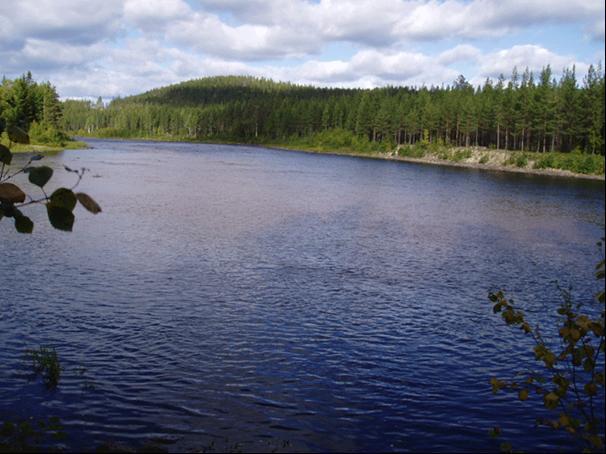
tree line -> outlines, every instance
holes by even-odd
[[[488,79],[480,86],[474,87],[461,75],[451,85],[436,87],[386,87],[371,89],[351,89],[304,86],[250,77],[226,76],[198,79],[149,91],[143,94],[114,100],[106,106],[101,102],[67,100],[63,107],[63,126],[68,131],[100,136],[166,138],[248,142],[252,143],[283,142],[327,131],[344,131],[370,142],[394,146],[427,141],[448,146],[480,146],[499,149],[546,152],[551,151],[578,151],[604,155],[604,71],[600,64],[590,66],[586,75],[579,81],[574,67],[565,69],[557,79],[548,65],[537,75],[527,69],[520,73],[515,67],[508,80],[502,75],[495,80]]]

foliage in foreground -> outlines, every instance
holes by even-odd
[[[506,324],[518,328],[533,340],[535,358],[539,366],[539,371],[520,372],[515,379],[507,380],[492,377],[490,381],[494,393],[505,391],[517,396],[519,400],[524,401],[535,396],[539,397],[551,416],[547,418],[536,418],[539,425],[563,431],[568,434],[587,451],[603,452],[605,440],[604,435],[604,360],[605,338],[604,330],[605,318],[605,295],[603,290],[596,295],[597,301],[601,306],[598,311],[587,311],[583,303],[574,303],[569,290],[562,290],[563,300],[557,311],[559,315],[557,327],[558,331],[559,345],[554,345],[546,340],[539,326],[533,327],[522,310],[517,309],[512,300],[506,298],[502,291],[490,294],[494,313],[500,313]],[[603,258],[596,268],[596,277],[603,282],[605,277],[605,263]],[[504,443],[503,448],[511,451],[511,445]],[[602,242],[598,243],[602,247]]]
[[[87,169],[83,168],[76,171],[64,165],[65,170],[76,175],[77,180],[71,188],[60,187],[49,195],[45,190],[45,186],[53,176],[54,170],[47,166],[32,166],[33,162],[43,158],[39,155],[32,156],[22,168],[11,172],[10,166],[13,159],[13,155],[8,147],[0,144],[0,221],[4,218],[13,218],[15,229],[21,233],[33,233],[34,223],[30,218],[22,213],[21,208],[36,204],[45,204],[50,224],[56,229],[66,231],[72,231],[75,219],[73,211],[78,201],[87,210],[94,214],[101,212],[101,207],[87,194],[80,192],[74,193],[74,189],[78,186]],[[19,174],[27,174],[30,183],[40,188],[41,194],[38,199],[26,194],[19,186],[12,182]],[[19,128],[13,127],[9,132],[10,141],[24,144],[29,143],[29,135]]]
[[[62,131],[61,127],[63,112],[63,105],[60,101],[56,89],[49,82],[39,83],[33,80],[30,72],[15,80],[3,79],[0,85],[0,134],[5,130],[10,134],[14,134],[16,130],[26,131],[33,143],[63,146],[69,141],[69,137]]]

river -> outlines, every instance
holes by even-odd
[[[537,401],[524,402],[491,393],[490,376],[508,377],[520,366],[532,364],[531,342],[492,313],[488,291],[504,288],[534,321],[548,325],[561,298],[553,281],[572,286],[576,299],[590,301],[598,286],[592,274],[600,253],[595,244],[604,234],[604,183],[275,150],[242,146],[90,140],[93,149],[63,152],[40,161],[56,170],[49,186],[71,185],[74,178],[62,166],[90,168],[80,187],[99,202],[104,211],[96,217],[77,207],[74,233],[55,232],[48,224],[42,206],[26,210],[37,224],[33,236],[16,234],[9,218],[0,221],[0,362],[0,413],[11,418],[58,415],[68,431],[67,447],[91,449],[108,440],[134,447],[152,441],[171,451],[206,449],[348,451],[480,451],[499,449],[487,432],[497,424],[515,447],[527,450],[550,449],[562,442],[557,433],[533,428]],[[64,370],[58,390],[48,392],[39,381],[28,380],[22,351],[41,345],[56,347]],[[18,154],[16,164],[28,157]]]

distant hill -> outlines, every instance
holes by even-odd
[[[191,80],[154,89],[141,94],[114,100],[115,104],[128,103],[142,103],[178,106],[196,106],[212,104],[221,104],[233,101],[239,101],[264,98],[277,95],[281,97],[310,98],[318,98],[334,95],[341,96],[354,93],[360,90],[335,89],[298,85],[286,82],[278,82],[268,79],[249,76],[218,76]]]

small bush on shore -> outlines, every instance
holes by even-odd
[[[515,165],[516,167],[521,168],[525,168],[528,164],[528,157],[526,153],[520,152],[515,152],[511,154],[511,155],[504,163],[504,165],[509,166]]]
[[[400,156],[416,158],[421,158],[425,156],[426,152],[426,151],[425,147],[410,145],[408,145],[401,148],[400,147],[399,154]]]
[[[534,168],[539,169],[546,169],[550,168],[554,169],[567,170],[578,173],[587,174],[604,174],[604,156],[579,153],[564,153],[550,152],[539,155],[534,164]]]
[[[453,153],[450,157],[450,160],[454,162],[458,162],[471,158],[472,154],[471,150],[467,149],[461,149],[463,150],[458,150]]]

